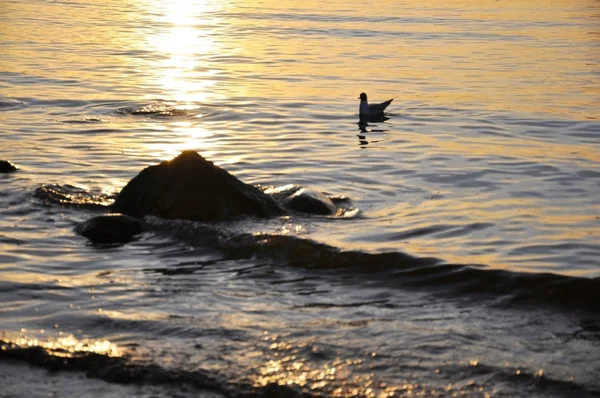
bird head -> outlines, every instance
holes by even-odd
[[[359,98],[361,101],[366,100],[367,100],[367,95],[365,93],[361,93],[359,97]]]

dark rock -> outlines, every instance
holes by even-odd
[[[172,160],[162,162],[158,165],[148,167],[143,170],[126,185],[118,195],[111,210],[138,218],[147,215],[152,215],[168,219],[183,219],[199,221],[222,220],[243,216],[252,216],[267,217],[281,215],[282,210],[275,200],[255,187],[244,183],[224,170],[216,166],[194,151],[185,151]]]
[[[76,227],[76,231],[82,235],[88,238],[91,242],[99,244],[105,244],[126,243],[131,241],[134,237],[142,232],[142,228],[141,221],[129,216],[121,214],[107,214],[92,218],[80,224]]]
[[[261,396],[265,398],[300,398],[304,396],[301,391],[300,386],[295,384],[286,385],[282,385],[272,382],[261,388],[262,392]]]
[[[332,200],[325,195],[317,191],[305,188],[303,188],[282,200],[283,205],[287,208],[294,211],[321,215],[331,215],[336,213],[336,207]]]
[[[304,187],[298,185],[292,184],[276,187],[265,187],[264,192],[280,203],[285,198],[295,193]]]
[[[15,172],[17,169],[11,162],[4,160],[0,160],[0,173],[6,173]]]

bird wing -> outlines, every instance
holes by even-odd
[[[370,112],[379,113],[384,111],[390,104],[393,100],[393,98],[389,100],[381,103],[379,104],[369,104],[369,110]]]

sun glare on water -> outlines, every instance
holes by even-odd
[[[170,96],[167,100],[175,101],[182,106],[201,103],[209,97],[208,90],[215,82],[214,77],[218,72],[210,67],[206,59],[207,54],[215,53],[217,43],[214,39],[212,25],[214,21],[212,15],[218,6],[203,1],[191,2],[174,0],[167,2],[157,2],[156,8],[162,12],[157,18],[157,34],[150,35],[148,40],[151,47],[163,56],[158,60],[159,64],[157,68],[160,72],[154,77]]]
[[[219,51],[214,29],[215,19],[214,13],[220,9],[220,4],[204,1],[187,1],[173,0],[168,2],[157,1],[153,6],[156,12],[155,21],[146,40],[148,47],[161,56],[154,58],[154,65],[149,69],[148,78],[152,80],[150,87],[158,87],[159,91],[147,93],[147,98],[152,101],[160,100],[162,104],[168,104],[166,111],[185,116],[185,121],[180,118],[164,125],[170,134],[175,134],[177,138],[168,142],[160,140],[147,142],[146,152],[162,159],[171,159],[182,151],[190,149],[209,154],[213,144],[210,138],[212,134],[190,119],[203,117],[216,98],[212,89],[219,71],[210,66],[209,58]]]
[[[105,340],[98,340],[78,339],[72,335],[63,336],[59,336],[53,339],[41,340],[37,338],[29,338],[24,335],[13,340],[9,339],[2,339],[0,349],[5,350],[16,347],[26,348],[29,347],[39,347],[43,349],[50,355],[59,357],[70,358],[83,355],[88,353],[92,353],[104,355],[112,357],[120,357],[121,353],[117,346],[109,341]]]

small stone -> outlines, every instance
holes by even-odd
[[[4,160],[0,160],[0,173],[6,173],[15,172],[17,169],[11,162]]]
[[[336,213],[336,205],[325,195],[317,191],[310,189],[304,188],[291,195],[283,200],[283,205],[287,208],[299,212],[321,215],[331,215]]]
[[[93,243],[100,244],[112,244],[127,243],[134,239],[134,237],[142,232],[141,220],[122,214],[108,214],[94,217],[80,224],[76,227],[76,231],[87,238]]]

